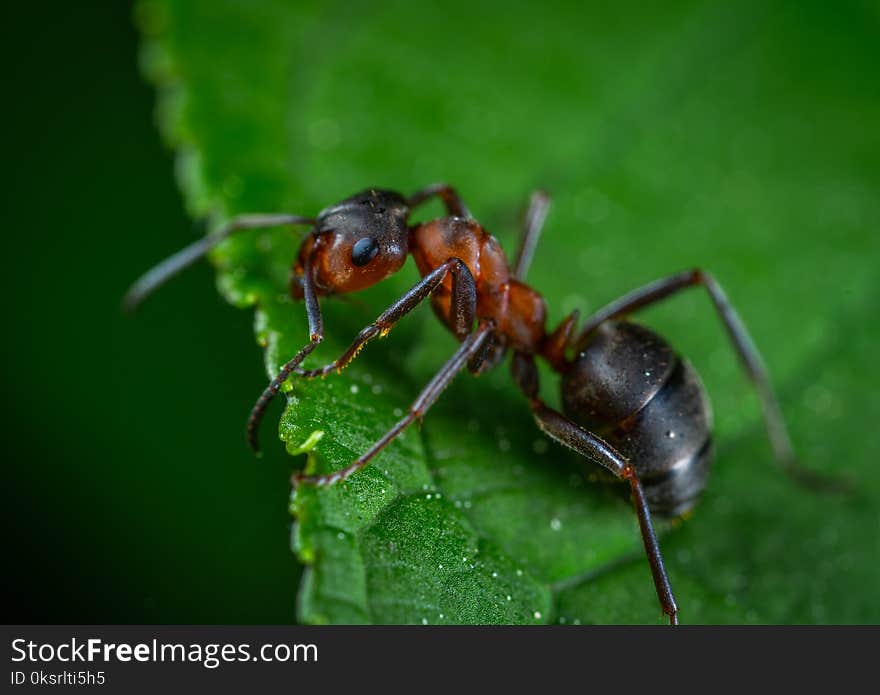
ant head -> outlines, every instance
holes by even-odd
[[[320,291],[328,293],[343,293],[356,291],[374,285],[400,269],[408,255],[408,204],[400,194],[390,191],[369,189],[320,212],[317,218],[313,234],[304,243],[300,253],[300,263],[304,264],[306,257],[311,255],[315,283]]]

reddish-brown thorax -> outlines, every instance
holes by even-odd
[[[540,353],[545,339],[546,307],[541,295],[512,276],[508,262],[498,241],[471,218],[445,217],[411,227],[409,248],[423,277],[453,256],[465,262],[475,280],[477,292],[477,317],[494,319],[498,332],[514,350],[530,354]],[[447,276],[432,297],[432,305],[439,318],[451,329],[453,325],[450,310],[453,277]]]

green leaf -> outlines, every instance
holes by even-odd
[[[547,298],[553,325],[575,307],[586,313],[639,285],[686,267],[707,267],[720,279],[764,352],[805,465],[857,479],[858,492],[848,497],[812,494],[775,470],[755,401],[706,297],[695,290],[645,314],[700,370],[714,403],[718,454],[713,476],[692,520],[664,528],[662,544],[684,622],[877,622],[880,618],[873,588],[880,585],[876,365],[880,196],[880,89],[876,13],[857,5],[684,2],[653,9],[626,0],[609,8],[562,2],[542,9],[514,2],[358,3],[207,0],[160,0],[139,5],[145,71],[159,88],[159,125],[178,154],[178,174],[191,214],[219,219],[245,211],[313,213],[371,184],[408,192],[435,180],[455,184],[479,219],[512,251],[522,205],[531,189],[544,186],[555,201],[529,280]],[[348,482],[328,489],[300,489],[292,499],[295,551],[309,567],[300,591],[300,619],[307,622],[660,622],[659,611],[632,512],[619,490],[589,484],[593,467],[543,440],[503,368],[477,380],[461,375],[427,416]],[[294,382],[279,431],[290,453],[307,451],[309,470],[332,470],[350,462],[389,427],[456,344],[424,307],[366,350],[346,373],[316,382]],[[221,293],[237,306],[256,306],[256,331],[270,376],[307,338],[304,310],[285,295],[298,238],[286,230],[269,230],[228,241],[215,254]],[[403,272],[351,302],[325,301],[328,336],[312,363],[333,359],[360,329],[418,278],[410,264]],[[543,392],[555,403],[556,380],[544,371]]]

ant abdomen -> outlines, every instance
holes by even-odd
[[[677,516],[692,509],[705,484],[712,458],[711,429],[711,409],[699,376],[690,364],[678,356],[663,338],[641,325],[625,321],[607,321],[598,327],[562,378],[562,402],[565,413],[583,426],[599,434],[629,460],[640,477],[651,512],[666,516]]]

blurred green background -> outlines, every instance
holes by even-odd
[[[691,296],[651,316],[698,365],[716,405],[721,461],[695,519],[663,544],[684,595],[707,588],[705,619],[878,622],[878,560],[876,344],[880,162],[880,12],[875,4],[681,2],[650,13],[635,5],[600,11],[562,2],[525,31],[523,5],[483,4],[365,5],[352,14],[331,3],[305,4],[301,24],[271,27],[271,37],[296,55],[296,122],[253,121],[260,147],[276,138],[284,155],[259,176],[222,188],[268,150],[234,168],[220,155],[206,165],[207,182],[237,204],[295,200],[314,210],[370,182],[411,189],[434,179],[450,179],[467,192],[470,207],[510,246],[519,203],[531,187],[548,186],[557,200],[532,276],[549,299],[554,320],[574,308],[590,309],[645,280],[708,260],[741,309],[765,354],[805,459],[811,467],[852,472],[862,485],[859,496],[847,501],[808,497],[772,471],[753,403],[703,298]],[[188,272],[130,321],[118,312],[119,296],[139,271],[197,235],[173,180],[174,161],[153,127],[154,92],[139,75],[131,8],[122,3],[26,10],[7,16],[4,223],[7,242],[5,288],[9,333],[4,345],[7,534],[11,542],[11,622],[287,622],[293,619],[299,570],[288,548],[287,460],[264,432],[265,459],[255,463],[243,445],[242,421],[265,377],[249,313],[225,306],[206,265]],[[635,577],[598,579],[594,591],[562,598],[561,611],[608,603],[599,620],[633,619],[617,607],[627,603],[645,568],[634,564]],[[219,53],[203,52],[198,38],[215,27],[196,9],[179,17],[183,53],[191,40],[191,68],[222,97],[225,75],[211,69]],[[242,34],[215,48],[223,57],[267,53],[264,78],[270,83],[287,57],[249,35],[261,27],[242,25]],[[232,89],[229,102],[191,101],[193,121],[210,125],[213,105],[284,118],[272,92],[258,103],[235,103]],[[217,154],[230,137],[254,134],[225,121],[199,134]],[[469,383],[449,393],[475,397],[486,385]],[[558,69],[589,57],[589,75]],[[275,166],[290,168],[290,186],[278,188]],[[285,3],[265,2],[265,17],[284,14]],[[433,32],[446,36],[461,28],[457,42],[437,45]],[[224,1],[227,20],[247,5]],[[398,107],[403,126],[381,118]],[[736,601],[767,601],[742,612]],[[436,355],[417,355],[422,372]]]

